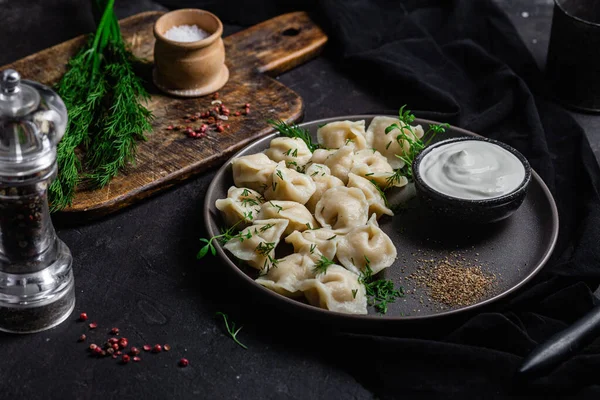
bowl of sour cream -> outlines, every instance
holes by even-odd
[[[501,142],[487,138],[470,136],[449,139],[432,144],[421,152],[413,161],[413,174],[417,193],[421,202],[435,213],[452,219],[475,223],[488,223],[502,220],[513,214],[523,203],[531,177],[531,168],[526,158],[515,149]]]

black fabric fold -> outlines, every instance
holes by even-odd
[[[319,10],[315,14],[332,39],[332,45],[343,69],[384,98],[390,107],[406,104],[415,109],[418,117],[433,112],[447,116],[451,123],[507,143],[521,151],[550,188],[559,209],[561,230],[553,258],[536,280],[510,302],[501,313],[488,312],[475,316],[442,340],[416,344],[404,339],[381,339],[370,356],[378,360],[387,360],[387,354],[396,354],[395,362],[385,363],[368,380],[371,388],[381,396],[400,397],[399,393],[452,398],[486,392],[503,395],[543,393],[548,396],[572,394],[575,388],[599,382],[592,371],[600,366],[600,356],[597,352],[577,357],[534,385],[530,391],[513,387],[512,375],[524,357],[537,343],[546,339],[589,311],[596,303],[591,291],[597,287],[600,270],[600,230],[598,186],[598,168],[583,130],[565,110],[550,101],[543,75],[507,17],[492,1],[358,1],[344,2],[327,0],[319,2]],[[412,379],[400,379],[416,370],[421,372]],[[410,360],[419,353],[430,362]]]

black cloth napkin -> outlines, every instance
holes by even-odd
[[[583,131],[567,112],[550,101],[543,75],[507,17],[491,0],[339,1],[321,0],[314,14],[329,34],[341,67],[369,87],[392,107],[407,103],[420,116],[435,118],[510,144],[523,153],[548,185],[556,200],[560,217],[560,235],[553,258],[534,282],[506,305],[504,311],[479,314],[445,337],[436,341],[357,336],[344,338],[343,346],[362,350],[364,356],[377,361],[367,364],[345,363],[365,385],[382,397],[401,397],[408,394],[449,398],[467,398],[485,393],[497,396],[516,394],[565,395],[600,393],[599,379],[600,357],[597,348],[593,347],[527,389],[512,386],[512,376],[524,357],[536,344],[562,329],[591,309],[595,302],[592,291],[596,289],[600,275],[600,214],[598,166]]]

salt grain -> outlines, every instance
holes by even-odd
[[[209,36],[209,33],[199,28],[195,25],[182,25],[173,27],[166,32],[165,36],[167,39],[179,42],[192,42],[201,40]]]

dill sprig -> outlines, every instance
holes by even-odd
[[[236,226],[244,220],[240,220],[234,225],[227,229],[221,228],[221,234],[211,237],[210,239],[202,238],[198,239],[202,242],[207,243],[198,251],[196,258],[201,259],[206,256],[209,251],[214,257],[216,254],[216,249],[213,244],[213,240],[219,240],[223,244],[229,241],[234,238],[239,237],[243,237],[239,234],[234,234]]]
[[[240,342],[237,338],[238,333],[242,330],[243,326],[239,327],[236,331],[236,326],[235,322],[229,320],[229,316],[226,314],[221,312],[217,312],[215,316],[222,316],[222,317],[224,321],[227,332],[231,337],[234,341],[236,343],[241,347],[247,350],[247,346]]]
[[[409,179],[413,179],[412,164],[417,155],[426,147],[430,144],[431,140],[439,133],[444,133],[449,124],[431,124],[421,139],[415,135],[413,128],[410,124],[415,121],[415,117],[410,110],[405,110],[406,104],[399,109],[399,123],[392,124],[384,130],[386,135],[395,130],[399,131],[394,140],[403,148],[404,144],[408,144],[408,150],[404,151],[402,155],[396,154],[395,156],[404,162],[404,167],[394,170],[394,173],[386,179],[386,189],[398,183],[405,177]],[[393,142],[389,141],[388,147]],[[427,139],[424,143],[423,138]]]
[[[82,182],[90,183],[95,187],[103,187],[128,163],[135,160],[136,140],[145,140],[144,133],[151,131],[152,113],[141,104],[150,99],[140,80],[134,73],[132,65],[134,58],[125,46],[113,8],[115,0],[96,1],[103,11],[98,27],[87,43],[68,63],[68,69],[56,86],[56,90],[67,106],[69,122],[64,136],[57,149],[58,176],[49,189],[51,211],[58,211],[72,204],[76,188]]]
[[[296,125],[290,125],[280,120],[281,121],[268,120],[267,122],[273,126],[282,136],[294,138],[299,138],[304,141],[311,152],[319,148],[319,143],[313,143],[312,138],[309,131],[302,128]]]
[[[334,262],[326,257],[322,255],[321,255],[320,259],[315,264],[313,268],[313,271],[317,274],[321,273],[322,274],[326,274],[328,267],[334,264]]]
[[[404,292],[402,287],[395,289],[394,284],[391,280],[386,280],[382,279],[374,280],[373,276],[373,272],[370,266],[370,262],[369,257],[365,256],[366,265],[364,270],[359,277],[359,282],[365,286],[366,293],[369,305],[374,307],[376,311],[382,314],[386,314],[388,309],[388,304],[394,302],[397,298],[404,297]]]

